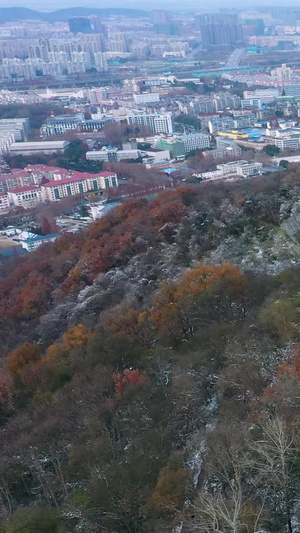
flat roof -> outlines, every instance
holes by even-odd
[[[36,142],[15,142],[10,145],[10,149],[13,148],[21,148],[19,149],[26,148],[30,148],[30,147],[34,148],[38,148],[42,147],[46,148],[47,147],[52,148],[55,146],[60,147],[64,147],[70,144],[69,143],[68,141],[38,141]]]

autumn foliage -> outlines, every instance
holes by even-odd
[[[113,374],[113,379],[115,386],[115,392],[119,395],[125,392],[128,387],[140,384],[144,384],[146,381],[146,376],[138,370],[126,370],[122,373]]]
[[[233,264],[211,265],[200,264],[197,268],[190,270],[179,279],[177,283],[173,282],[164,282],[154,298],[154,304],[151,315],[151,319],[161,333],[167,333],[176,336],[187,336],[193,333],[194,325],[193,316],[199,317],[198,311],[199,305],[198,298],[202,295],[211,295],[215,289],[220,297],[224,292],[227,299],[230,294],[232,303],[241,296],[246,283],[245,277]]]
[[[36,320],[48,311],[57,300],[76,294],[100,274],[113,267],[125,265],[136,252],[155,244],[160,237],[159,229],[167,222],[179,223],[186,213],[186,201],[188,190],[183,190],[163,193],[153,202],[149,202],[145,199],[137,199],[119,206],[110,214],[91,225],[84,234],[72,235],[63,235],[54,243],[45,245],[22,259],[22,263],[18,262],[5,271],[0,283],[0,323],[3,339],[7,338],[6,332],[19,327],[21,320],[29,321]]]
[[[26,343],[9,353],[7,358],[6,369],[13,374],[17,374],[21,372],[24,366],[28,365],[30,363],[38,361],[40,358],[40,349],[39,345],[35,344]]]

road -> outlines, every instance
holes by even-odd
[[[186,53],[185,59],[194,59],[197,55],[199,53],[202,51],[203,51],[203,45],[201,44],[200,43],[197,47],[192,50],[187,54]]]
[[[237,68],[245,52],[245,50],[243,49],[237,49],[233,51],[233,52],[229,57],[226,64],[226,68]]]

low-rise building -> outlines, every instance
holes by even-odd
[[[259,175],[260,171],[263,167],[262,163],[258,162],[254,162],[250,163],[242,163],[244,164],[238,166],[237,169],[237,174],[244,178],[254,177],[255,176]]]
[[[57,153],[64,153],[66,149],[70,143],[66,141],[39,141],[37,142],[21,142],[17,143],[13,142],[9,147],[9,151],[14,155],[20,154],[23,155],[28,155],[38,153],[54,154]]]
[[[54,117],[49,118],[47,122],[41,126],[41,133],[43,136],[60,135],[64,134],[67,131],[73,130],[82,131],[92,131],[100,129],[109,122],[114,122],[114,118],[103,115],[96,119],[85,119],[84,114],[82,113],[78,113],[75,115],[65,115]]]
[[[21,240],[21,244],[22,248],[27,250],[29,252],[35,251],[41,245],[46,243],[53,242],[58,238],[61,236],[58,234],[49,234],[47,235],[37,235],[31,236],[30,234],[29,238],[25,239],[26,240]]]
[[[106,162],[118,162],[124,160],[134,160],[140,158],[140,150],[136,149],[126,149],[120,150],[117,148],[108,148],[104,147],[102,150],[96,151],[88,151],[86,154],[86,159],[89,160],[99,161]]]
[[[155,140],[155,147],[160,150],[164,151],[168,151],[171,157],[171,158],[175,158],[180,157],[185,155],[185,147],[183,141],[177,136],[171,136],[171,135],[167,137],[157,137]]]
[[[171,156],[169,150],[151,149],[147,149],[149,150],[143,150],[141,154],[144,160],[145,157],[151,159],[154,163],[166,161],[170,160]]]
[[[232,174],[236,174],[242,177],[246,178],[257,175],[259,173],[259,169],[263,166],[261,162],[253,162],[249,163],[245,160],[241,160],[239,161],[233,161],[226,163],[217,165],[217,169],[222,171],[224,175]]]
[[[293,150],[297,150],[299,148],[300,144],[300,138],[298,137],[285,137],[281,138],[274,138],[274,142],[275,146],[281,150],[289,149]]]
[[[160,97],[159,93],[142,93],[140,94],[134,94],[133,96],[135,103],[139,105],[142,104],[155,102],[159,102],[160,98]]]
[[[193,133],[191,134],[174,135],[164,136],[160,136],[155,138],[155,144],[156,148],[163,150],[168,150],[172,158],[176,158],[181,157],[185,155],[194,150],[203,150],[210,147],[210,136],[202,133]]]

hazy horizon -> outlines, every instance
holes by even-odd
[[[52,11],[59,9],[77,7],[100,8],[106,8],[110,7],[117,8],[142,9],[148,10],[155,8],[186,11],[187,10],[202,10],[210,11],[213,9],[223,7],[241,9],[241,7],[254,10],[259,4],[250,0],[244,0],[242,7],[239,0],[233,0],[225,3],[220,0],[211,0],[208,7],[204,0],[186,0],[183,10],[182,2],[174,0],[165,0],[162,2],[158,0],[153,0],[149,9],[149,3],[145,0],[138,2],[135,0],[127,0],[126,4],[120,0],[103,0],[100,5],[98,0],[90,0],[87,4],[82,0],[54,0],[51,3],[51,9],[49,9],[49,4],[45,2],[38,2],[34,0],[14,0],[4,3],[0,0],[0,7],[4,8],[15,7],[24,7],[40,11]],[[289,0],[288,4],[282,0],[263,0],[262,6],[280,6],[284,7],[288,6],[297,7],[299,4],[298,0]]]

